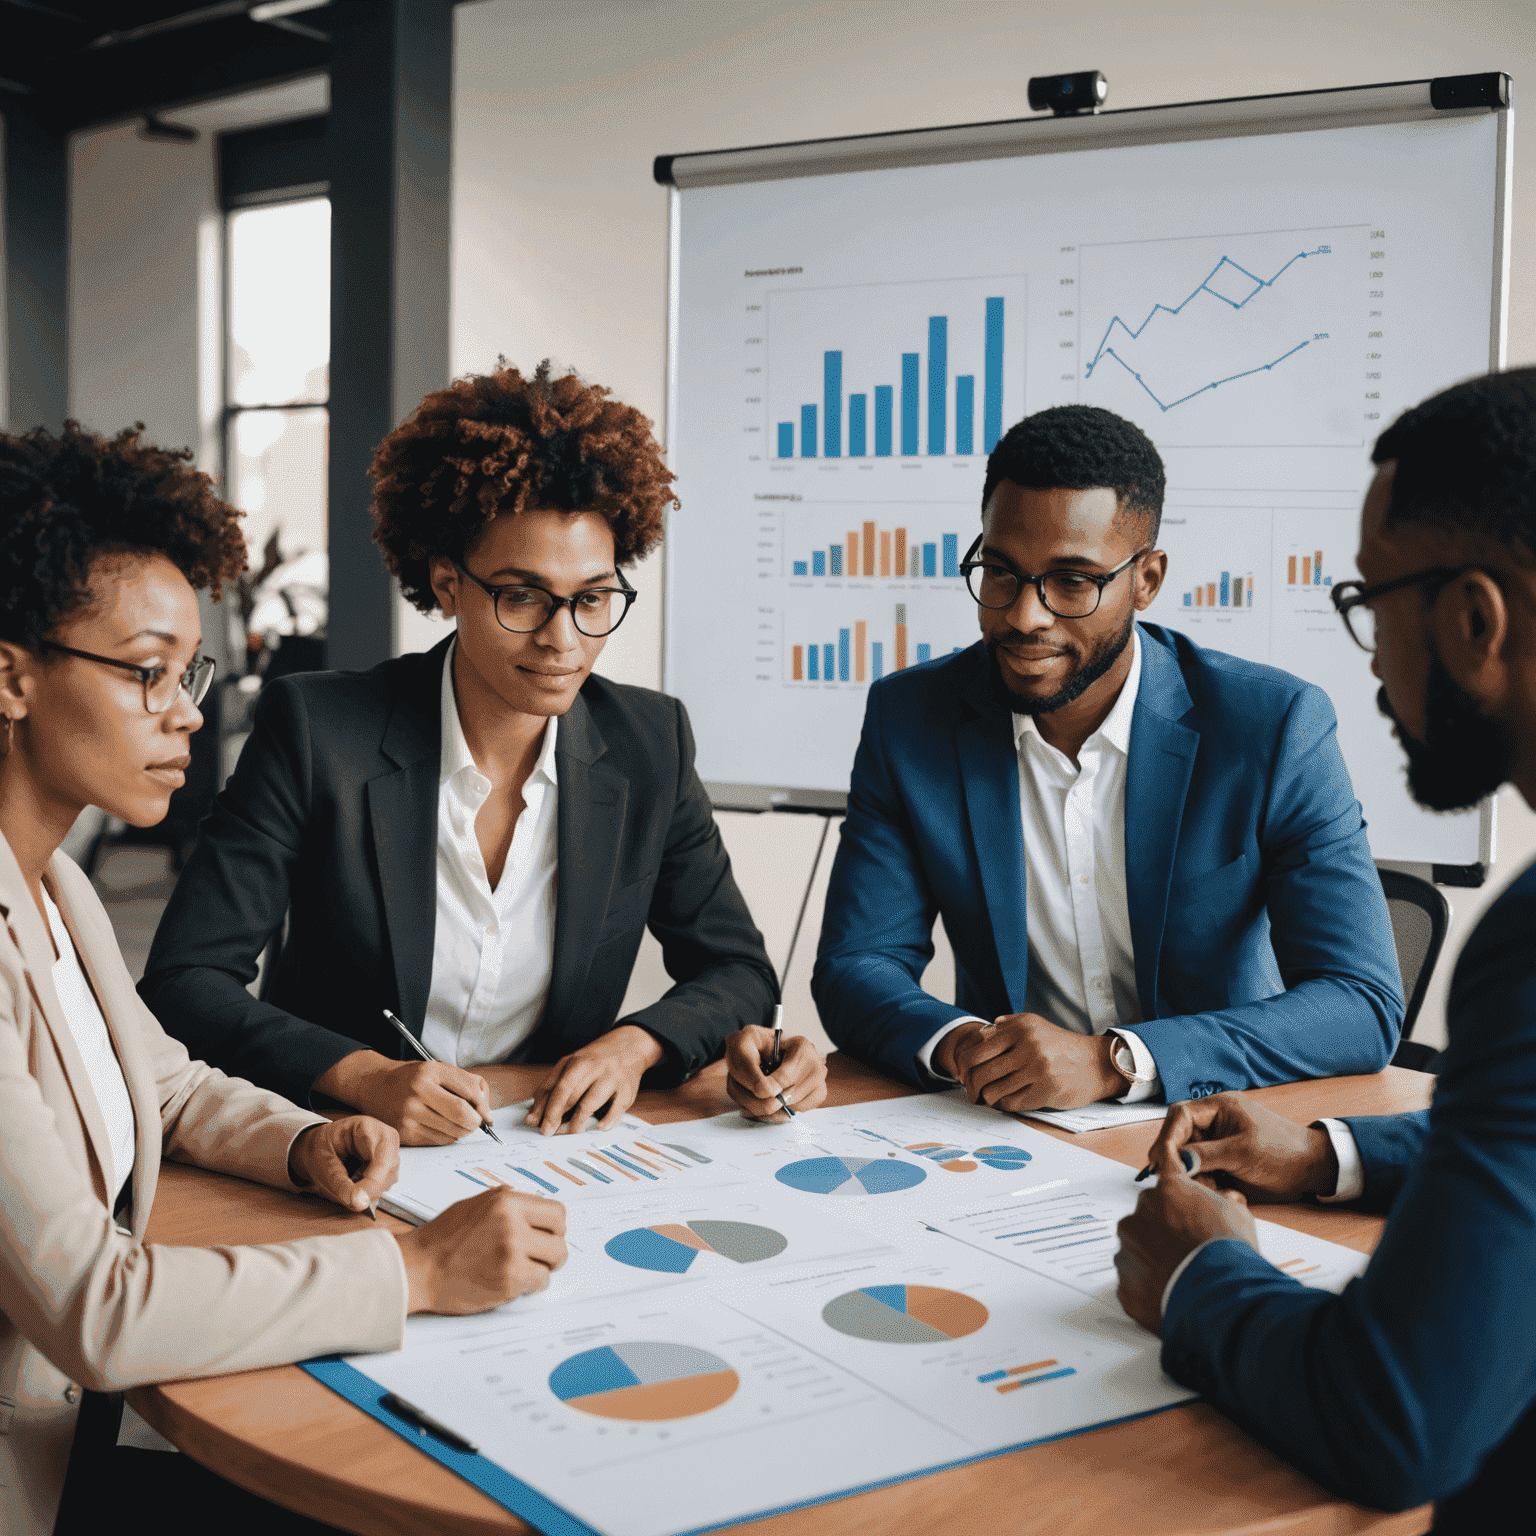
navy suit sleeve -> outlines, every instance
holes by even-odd
[[[1384,1234],[1366,1273],[1338,1297],[1305,1289],[1238,1242],[1215,1243],[1197,1255],[1173,1290],[1165,1316],[1162,1359],[1170,1374],[1208,1397],[1254,1436],[1337,1494],[1378,1508],[1401,1509],[1443,1498],[1468,1484],[1536,1398],[1536,1321],[1530,1303],[1530,1276],[1536,1272],[1536,968],[1529,945],[1536,896],[1505,897],[1484,920],[1458,967],[1449,1010],[1452,1036],[1418,1159],[1405,1171]],[[1418,1133],[1401,1122],[1374,1146],[1394,1168]],[[1369,1156],[1374,1130],[1367,1128],[1361,1150]]]
[[[1390,1116],[1341,1117],[1353,1136],[1360,1157],[1364,1183],[1363,1194],[1355,1204],[1369,1210],[1383,1212],[1391,1209],[1411,1170],[1423,1151],[1429,1130],[1429,1111],[1421,1111]]]
[[[925,877],[910,819],[889,769],[883,739],[881,713],[883,689],[871,687],[862,734],[852,773],[847,810],[830,881],[812,989],[823,1025],[835,1044],[894,1078],[928,1088],[917,1062],[917,1052],[943,1025],[968,1013],[923,991],[920,979],[934,952],[932,930],[939,906]]]
[[[185,1044],[192,1056],[278,1092],[297,1103],[307,1105],[313,1083],[340,1059],[360,1049],[359,1042],[257,999],[246,988],[256,977],[261,953],[280,930],[289,907],[290,882],[310,813],[310,734],[302,693],[279,680],[263,692],[250,736],[226,788],[217,797],[158,926],[138,992],[165,1029]]]
[[[720,1055],[727,1035],[742,1027],[768,1023],[780,993],[773,968],[735,880],[706,791],[695,770],[695,744],[685,709],[674,700],[678,746],[679,786],[647,921],[651,932],[661,944],[666,969],[676,984],[656,1002],[616,1022],[647,1028],[669,1048],[667,1061],[647,1075],[647,1085],[673,1086]]]
[[[1153,1054],[1168,1101],[1311,1078],[1378,1071],[1389,1062],[1400,1033],[1404,1006],[1388,911],[1337,737],[1333,707],[1320,689],[1307,687],[1295,697],[1286,715],[1268,781],[1259,832],[1271,942],[1285,991],[1270,997],[1226,1008],[1149,1019],[1134,1026]],[[1201,923],[1198,903],[1179,914],[1178,921]],[[1227,913],[1212,911],[1209,931],[1216,932]]]

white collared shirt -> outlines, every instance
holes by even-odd
[[[136,1151],[135,1118],[123,1071],[97,998],[85,974],[71,936],[58,908],[46,889],[42,893],[58,957],[52,968],[52,984],[86,1069],[107,1130],[110,1165],[103,1169],[110,1206],[115,1206],[122,1187],[132,1173]]]
[[[1152,1054],[1134,1031],[1120,1027],[1140,1020],[1126,882],[1125,795],[1131,727],[1141,677],[1142,649],[1137,628],[1132,629],[1132,663],[1121,693],[1100,727],[1083,744],[1076,763],[1043,739],[1033,716],[1013,714],[1026,880],[1026,924],[1029,965],[1024,1009],[1078,1033],[1100,1035],[1113,1030],[1130,1045],[1138,1074],[1152,1080],[1133,1085],[1121,1102],[1135,1102],[1161,1091]],[[919,1053],[920,1063],[933,1075],[931,1052],[942,1037],[967,1019],[956,1019],[935,1034]]]
[[[441,739],[436,852],[436,908],[431,985],[421,1037],[426,1048],[441,1061],[467,1068],[508,1060],[531,1036],[541,1019],[552,976],[557,884],[558,789],[555,751],[559,717],[549,718],[538,759],[523,788],[524,809],[518,817],[504,868],[495,890],[491,889],[475,831],[476,817],[491,792],[491,780],[477,768],[464,736],[452,678],[456,642],[448,648],[441,685]]]

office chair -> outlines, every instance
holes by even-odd
[[[1407,873],[1377,868],[1387,901],[1406,1005],[1402,1034],[1391,1064],[1428,1072],[1434,1071],[1440,1053],[1425,1044],[1410,1039],[1434,969],[1448,933],[1450,918],[1449,904],[1439,889],[1429,882]]]

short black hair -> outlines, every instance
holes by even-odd
[[[1527,367],[1473,378],[1446,389],[1404,412],[1376,440],[1371,459],[1378,465],[1396,461],[1386,521],[1388,526],[1410,523],[1481,534],[1507,547],[1521,563],[1536,563],[1536,368]]]
[[[89,582],[92,560],[103,553],[161,553],[171,560],[194,588],[210,588],[215,600],[245,566],[245,545],[238,524],[241,514],[219,497],[209,476],[191,466],[191,449],[167,450],[142,441],[143,423],[105,438],[70,420],[58,437],[40,427],[21,435],[0,434],[0,638],[35,649],[63,619],[94,601]]]
[[[1159,532],[1166,480],[1163,462],[1150,438],[1133,423],[1103,408],[1081,405],[1063,405],[1042,410],[1019,421],[1000,440],[988,458],[982,501],[983,512],[999,482],[1008,481],[1026,488],[1113,489],[1121,513],[1137,516],[1146,524],[1148,542],[1155,543]]]

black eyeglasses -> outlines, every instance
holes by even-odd
[[[163,713],[175,702],[179,691],[184,690],[195,707],[205,698],[216,671],[216,659],[209,657],[196,657],[184,668],[178,669],[163,665],[149,667],[76,649],[45,639],[40,642],[41,648],[120,669],[135,675],[141,684],[145,711],[153,716]]]
[[[1376,647],[1375,614],[1367,605],[1380,596],[1415,585],[1433,583],[1442,586],[1462,574],[1478,567],[1466,565],[1454,567],[1440,566],[1428,568],[1394,579],[1369,586],[1358,580],[1344,581],[1331,588],[1331,600],[1355,643],[1368,654],[1374,654]]]
[[[561,598],[543,588],[522,585],[494,586],[482,580],[456,562],[452,562],[456,571],[492,598],[495,616],[501,627],[511,633],[524,634],[536,632],[547,624],[559,609],[569,607],[576,629],[587,637],[600,638],[617,630],[638,595],[620,571],[615,572],[621,587],[587,589],[568,598]]]
[[[1150,547],[1140,549],[1114,569],[1102,575],[1067,569],[1050,571],[1042,575],[1029,575],[1021,572],[1003,557],[991,556],[981,561],[974,558],[984,539],[984,534],[977,536],[960,567],[972,596],[984,609],[1005,610],[1015,603],[1024,584],[1033,584],[1043,605],[1052,613],[1065,618],[1091,617],[1100,604],[1104,587],[1149,551]]]

